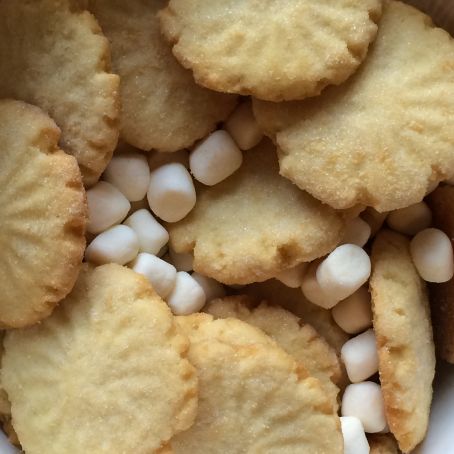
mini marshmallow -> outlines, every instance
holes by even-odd
[[[387,223],[389,227],[398,232],[413,236],[430,226],[432,221],[432,214],[430,209],[425,202],[420,202],[410,206],[390,212],[387,218]]]
[[[290,268],[281,272],[274,277],[288,287],[292,288],[296,288],[301,287],[303,281],[303,277],[308,267],[308,263],[302,263],[292,268]]]
[[[341,426],[344,443],[344,454],[369,454],[370,450],[369,444],[366,437],[363,426],[361,422],[358,418],[354,417],[347,416],[345,417],[340,417]]]
[[[215,280],[199,274],[194,271],[191,275],[194,280],[201,286],[204,291],[206,299],[206,302],[208,302],[215,299],[224,297],[227,294],[222,284]]]
[[[242,153],[228,133],[222,129],[214,132],[196,146],[190,154],[190,170],[195,179],[206,185],[211,186],[216,184],[222,181],[231,175],[241,166],[243,158]]]
[[[135,259],[139,251],[139,240],[135,232],[130,227],[122,225],[117,225],[107,230],[96,237],[87,248],[85,253],[85,257],[87,261],[94,263],[98,265],[109,263],[115,263],[123,265]]]
[[[240,149],[245,150],[251,149],[259,143],[263,137],[263,133],[259,127],[257,122],[253,114],[251,101],[249,100],[241,104],[237,108],[228,119],[225,124],[225,128],[227,131],[235,141]]]
[[[378,355],[375,335],[372,329],[370,329],[365,332],[351,339],[344,344],[341,350],[341,356],[344,363],[349,378],[352,383],[357,383],[365,380],[378,372]]]
[[[120,191],[108,182],[99,181],[94,187],[87,190],[86,193],[88,208],[88,217],[87,232],[96,234],[100,233],[112,226],[121,222],[127,215],[130,209],[130,203]]]
[[[387,424],[381,387],[377,384],[369,381],[350,385],[346,388],[342,399],[341,416],[350,416],[358,418],[361,422],[366,433],[376,433],[380,432],[386,428]]]
[[[339,244],[354,244],[360,247],[362,247],[366,244],[369,239],[371,235],[371,228],[368,223],[359,217],[351,219],[347,224],[345,232],[343,238]]]
[[[453,277],[454,271],[453,249],[452,244],[449,238],[443,231],[433,228],[429,228],[418,233],[412,240],[410,246],[411,256],[421,278],[428,282],[440,283],[448,281]]]
[[[167,222],[176,222],[182,219],[194,208],[196,201],[196,194],[193,182],[191,176],[185,167],[179,163],[170,163],[162,166],[154,170],[151,174],[150,183],[147,195],[149,206],[155,215]]]
[[[144,198],[147,192],[150,180],[150,172],[147,160],[145,156],[136,152],[131,152],[126,154],[120,154],[114,155],[107,167],[103,175],[104,180],[110,183],[120,190],[129,201],[139,201]]]
[[[184,271],[188,272],[193,270],[193,264],[194,258],[192,254],[188,253],[176,253],[173,249],[169,248],[168,254],[170,261],[175,267],[179,271]]]
[[[304,295],[309,301],[325,309],[330,309],[335,306],[339,301],[335,298],[331,297],[331,295],[324,291],[320,286],[316,278],[316,272],[320,262],[318,260],[313,262],[312,262],[306,272],[303,276],[301,288]]]
[[[155,256],[147,253],[140,253],[130,265],[134,271],[145,276],[150,282],[155,291],[162,298],[166,298],[173,289],[175,285],[177,271],[174,266]]]
[[[172,311],[176,315],[189,315],[199,311],[205,304],[205,294],[203,289],[197,281],[186,272],[178,272],[176,276],[175,286],[167,298],[167,302]]]
[[[148,210],[143,209],[136,212],[126,219],[123,224],[132,228],[137,235],[139,240],[140,252],[146,252],[154,255],[158,255],[160,250],[166,245],[169,239],[169,235],[165,228],[154,218]]]
[[[331,311],[333,318],[338,325],[342,329],[347,333],[352,334],[356,334],[368,328],[372,325],[372,320],[371,299],[370,294],[366,287],[363,286],[350,296],[336,305]]]
[[[151,171],[166,164],[173,163],[178,163],[182,164],[185,168],[189,169],[189,153],[185,150],[181,150],[174,152],[154,152],[150,153],[148,160],[149,167]]]
[[[358,246],[351,244],[345,244],[338,247],[323,260],[316,272],[316,278],[322,290],[338,301],[340,301],[350,296],[364,284],[369,278],[371,270],[371,264],[370,259],[366,252]]]

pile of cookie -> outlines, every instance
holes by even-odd
[[[218,0],[0,0],[0,324],[2,331],[0,418],[9,440],[27,453],[288,453],[353,454],[410,452],[425,438],[430,414],[436,347],[439,358],[454,363],[454,263],[452,242],[454,231],[454,40],[419,10],[396,0]]]

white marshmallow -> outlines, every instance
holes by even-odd
[[[147,253],[140,253],[130,265],[134,271],[145,276],[150,282],[152,286],[161,298],[166,298],[173,289],[175,285],[177,271],[174,266],[155,256]]]
[[[167,298],[167,302],[172,311],[176,315],[188,315],[199,311],[205,304],[205,294],[203,289],[197,281],[186,272],[178,272],[176,276],[175,286]]]
[[[193,264],[194,258],[192,254],[188,253],[176,253],[173,249],[169,248],[168,254],[170,261],[175,267],[179,271],[184,271],[188,272],[193,270]]]
[[[196,146],[190,154],[190,169],[195,179],[206,185],[211,186],[216,184],[222,181],[231,175],[241,166],[243,158],[242,153],[228,133],[222,129],[214,132]]]
[[[290,268],[281,272],[274,277],[288,287],[293,288],[297,288],[301,286],[303,281],[303,277],[308,267],[308,263],[302,263],[292,268]]]
[[[378,433],[385,429],[387,424],[385,414],[383,398],[381,388],[378,384],[366,380],[365,382],[349,385],[345,390],[342,401],[341,412],[341,416],[350,416],[358,418],[361,422],[366,433]]]
[[[433,228],[429,228],[418,233],[412,240],[410,245],[411,255],[414,263],[422,279],[428,282],[440,283],[448,281],[453,277],[454,271],[453,249],[452,244],[449,238],[443,231]]]
[[[354,244],[360,247],[362,247],[366,244],[369,239],[371,235],[371,228],[368,223],[359,217],[351,219],[347,224],[345,232],[343,238],[339,244]]]
[[[196,193],[192,179],[186,168],[181,163],[170,163],[162,166],[151,172],[150,184],[147,195],[149,205],[154,214],[167,222],[176,222],[182,219],[194,208],[196,201]]]
[[[398,232],[412,236],[429,227],[432,221],[432,214],[430,209],[425,202],[420,202],[410,206],[390,212],[387,218],[387,223],[389,227]]]
[[[22,454],[22,451],[19,450],[12,445],[2,430],[0,430],[0,452],[3,454]]]
[[[351,244],[345,244],[338,247],[332,252],[328,256],[319,266],[316,273],[317,280],[322,290],[338,301],[340,301],[350,296],[364,284],[369,278],[371,270],[371,264],[370,259],[366,252],[358,246]]]
[[[103,179],[113,185],[121,191],[129,201],[139,201],[145,197],[148,189],[150,178],[150,171],[146,157],[136,152],[132,152],[125,154],[119,154],[114,156],[108,165],[103,175]]]
[[[165,228],[154,218],[148,210],[143,209],[136,212],[126,219],[123,224],[132,228],[138,236],[140,248],[140,252],[146,252],[154,255],[158,255],[160,250],[166,245],[169,239],[169,235]]]
[[[357,383],[365,380],[378,372],[378,355],[375,335],[372,329],[370,329],[365,332],[351,339],[344,344],[341,350],[341,356],[346,368],[347,373],[349,378],[352,383]]]
[[[194,271],[191,275],[194,280],[201,286],[204,291],[206,299],[206,302],[208,302],[215,299],[225,297],[226,293],[225,289],[222,284],[215,280],[211,278],[207,277],[195,272]]]
[[[148,160],[149,167],[151,171],[166,164],[173,163],[180,163],[189,170],[189,153],[185,150],[180,150],[175,152],[154,152],[150,153]]]
[[[130,227],[122,225],[117,225],[98,235],[90,244],[87,248],[85,254],[86,260],[99,265],[109,263],[115,263],[123,265],[135,259],[139,251],[139,241],[137,235]]]
[[[340,417],[341,426],[344,443],[344,454],[369,454],[370,450],[369,444],[366,437],[363,426],[361,422],[358,418],[346,416],[347,417]]]
[[[354,293],[351,296],[340,302],[332,309],[332,317],[342,330],[350,334],[356,334],[368,328],[372,325],[372,320],[371,299],[370,294],[366,287],[363,286]]]
[[[245,150],[251,149],[259,143],[263,137],[263,133],[259,127],[257,122],[253,114],[251,101],[249,100],[241,104],[237,108],[228,119],[225,124],[225,128],[238,145],[240,149]]]
[[[316,278],[316,272],[320,262],[318,260],[311,263],[305,274],[303,275],[301,288],[304,295],[309,301],[325,309],[330,309],[338,303],[337,299],[332,297],[329,293],[325,292],[320,286]]]
[[[130,203],[120,191],[108,182],[100,181],[94,186],[86,191],[88,209],[88,217],[87,232],[96,234],[100,233],[112,226],[121,222],[127,215],[130,209]]]

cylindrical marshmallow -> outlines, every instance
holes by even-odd
[[[454,271],[454,264],[452,243],[447,235],[443,231],[433,228],[429,228],[420,232],[412,239],[410,247],[412,259],[422,279],[428,282],[440,283],[448,281],[453,277]]]
[[[134,271],[145,276],[150,282],[152,286],[161,298],[166,298],[173,289],[175,285],[177,271],[174,266],[155,256],[147,253],[140,253],[130,265]]]
[[[185,150],[181,150],[174,152],[156,152],[150,153],[148,160],[150,170],[152,171],[166,164],[173,163],[178,163],[182,164],[185,168],[189,169],[189,153]]]
[[[199,274],[194,271],[191,275],[194,280],[196,280],[204,291],[206,299],[206,303],[214,299],[225,297],[226,293],[225,289],[222,284],[215,280]]]
[[[429,227],[432,221],[432,214],[430,209],[425,202],[420,202],[410,206],[390,212],[387,218],[387,223],[389,227],[398,232],[412,236]]]
[[[176,276],[175,286],[167,298],[167,302],[172,311],[176,315],[188,315],[199,311],[205,305],[205,294],[203,289],[197,281],[186,272],[178,272]]]
[[[193,270],[193,264],[194,258],[192,254],[188,253],[179,253],[175,252],[172,248],[169,248],[168,254],[170,261],[175,267],[179,271],[184,271],[188,272]]]
[[[317,268],[316,277],[319,284],[322,289],[333,298],[340,301],[350,296],[364,284],[369,278],[371,270],[371,264],[370,259],[366,252],[358,246],[351,244],[345,244],[338,247],[332,252],[328,256]]]
[[[222,181],[231,175],[241,166],[243,158],[242,153],[228,133],[222,129],[214,132],[196,146],[190,154],[190,170],[195,179],[206,185],[211,186],[216,184]]]
[[[308,263],[301,263],[296,266],[283,271],[274,277],[288,287],[292,288],[296,288],[301,287],[303,281],[303,277],[308,267]]]
[[[309,301],[325,309],[330,309],[338,303],[337,299],[332,297],[329,293],[325,292],[320,286],[316,278],[316,272],[320,262],[318,260],[311,263],[308,268],[306,272],[303,276],[301,288],[304,295]]]
[[[130,227],[122,225],[117,225],[105,231],[97,236],[86,249],[85,256],[86,260],[99,265],[109,263],[115,263],[123,265],[135,259],[139,251],[139,241],[137,235]]]
[[[340,302],[332,309],[332,314],[334,321],[338,324],[341,329],[350,334],[356,334],[368,328],[372,325],[372,320],[371,299],[370,294],[366,287],[361,287],[354,293],[351,296]]]
[[[358,418],[354,417],[347,416],[340,418],[342,432],[344,443],[344,454],[369,454],[370,450],[369,444],[367,440],[363,426],[361,422]]]
[[[126,219],[123,224],[132,228],[138,236],[140,248],[140,252],[146,252],[154,255],[158,255],[160,250],[166,245],[169,239],[169,235],[165,228],[154,218],[148,210],[143,209],[136,212]]]
[[[344,363],[349,378],[352,383],[358,383],[367,379],[378,372],[378,355],[375,335],[372,329],[370,329],[365,332],[351,339],[344,344],[341,350],[341,356]]]
[[[341,412],[342,416],[350,416],[358,418],[361,422],[366,433],[378,433],[385,429],[387,424],[381,387],[377,384],[366,380],[365,382],[349,385],[345,390],[342,401]]]
[[[96,234],[100,233],[112,226],[121,222],[127,215],[130,209],[130,203],[122,193],[115,187],[108,182],[100,181],[93,187],[87,190],[86,194],[88,207],[88,217],[87,232]]]
[[[120,190],[129,201],[139,201],[144,198],[147,192],[150,180],[150,171],[146,157],[136,152],[130,152],[132,153],[114,155],[103,175],[103,179],[113,185]]]
[[[231,115],[225,123],[225,128],[237,144],[240,149],[245,150],[251,149],[259,143],[263,137],[263,133],[258,124],[253,114],[251,101],[248,100],[239,105],[238,107]]]
[[[179,163],[170,163],[162,166],[154,170],[151,174],[150,183],[147,195],[148,200],[151,210],[160,218],[167,222],[176,222],[182,219],[194,208],[196,201],[196,194],[193,182],[191,176],[185,167]]]
[[[362,247],[366,244],[369,239],[371,235],[371,228],[368,223],[359,217],[350,220],[346,225],[344,236],[339,244],[354,244],[360,247]]]

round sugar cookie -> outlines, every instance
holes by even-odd
[[[372,267],[370,286],[372,299],[373,325],[377,341],[380,380],[383,394],[386,415],[390,430],[397,440],[400,448],[405,454],[411,451],[424,439],[427,430],[432,394],[432,386],[435,370],[435,357],[428,299],[425,284],[419,276],[411,258],[408,237],[384,229],[377,236],[373,244],[371,257]]]
[[[191,72],[180,65],[172,54],[170,45],[161,35],[157,12],[167,4],[167,0],[89,0],[90,10],[94,13],[111,44],[113,69],[121,76],[121,137],[129,143],[143,150],[155,150],[171,152],[188,147],[214,129],[217,123],[225,119],[233,109],[236,103],[236,96],[217,93],[201,87],[194,82]]]
[[[220,0],[213,2],[198,0],[170,0],[168,7],[161,12],[162,31],[173,45],[173,53],[184,66],[192,70],[196,81],[200,84],[217,91],[250,95],[270,101],[294,100],[317,95],[328,85],[342,83],[353,73],[366,56],[369,45],[377,34],[377,22],[381,16],[382,0]]]
[[[175,454],[209,453],[214,454],[229,453],[233,454],[248,453],[343,453],[343,444],[339,419],[333,407],[331,399],[326,397],[319,381],[309,376],[299,368],[295,360],[281,349],[261,331],[237,319],[214,319],[208,314],[196,314],[191,316],[177,317],[177,322],[190,338],[189,358],[199,373],[199,410],[195,423],[190,429],[175,436],[170,443]]]
[[[0,326],[17,328],[33,324],[49,315],[56,304],[70,292],[77,278],[82,261],[85,245],[84,234],[87,214],[87,210],[81,176],[76,160],[59,149],[57,144],[60,136],[60,131],[53,121],[39,109],[19,101],[9,100],[0,100],[0,290]]]
[[[246,296],[230,296],[214,300],[205,305],[204,311],[212,315],[216,318],[236,318],[260,329],[269,336],[284,350],[306,369],[310,375],[319,379],[326,392],[331,395],[333,405],[337,407],[337,395],[340,389],[334,384],[339,382],[342,377],[342,373],[339,360],[334,350],[317,332],[313,327],[305,323],[295,315],[279,306],[273,306],[264,301],[258,304],[251,298]]]
[[[0,97],[16,98],[40,107],[53,118],[62,131],[60,145],[67,152],[75,156],[81,169],[85,185],[93,185],[100,177],[111,157],[118,139],[119,91],[119,77],[109,73],[109,52],[108,43],[92,15],[80,8],[78,0],[1,0],[0,5]]]
[[[281,174],[318,199],[338,209],[344,209],[360,204],[371,206],[381,212],[398,209],[421,201],[431,187],[454,173],[454,98],[454,41],[448,33],[432,26],[430,18],[412,7],[396,1],[388,1],[385,7],[378,34],[365,62],[354,76],[342,86],[328,88],[320,97],[309,100],[277,104],[258,101],[254,101],[254,112],[261,127],[277,143]]]
[[[7,332],[4,343],[5,349],[2,367],[2,383],[11,401],[13,424],[25,452],[30,454],[93,453],[161,453],[166,451],[170,438],[177,432],[188,429],[194,421],[197,408],[197,379],[194,368],[187,360],[188,339],[178,328],[168,307],[154,291],[145,278],[126,268],[112,263],[96,268],[85,265],[74,290],[44,322],[31,328]]]
[[[208,187],[197,184],[197,204],[190,214],[181,221],[167,225],[172,249],[177,252],[194,253],[194,270],[226,284],[245,284],[266,280],[299,263],[312,260],[328,253],[335,247],[341,238],[345,227],[345,214],[322,204],[279,175],[274,146],[267,139],[255,148],[245,152],[242,166],[235,174],[215,186]]]
[[[304,323],[310,324],[328,343],[336,352],[339,356],[342,347],[349,337],[335,322],[330,311],[323,308],[312,303],[305,298],[300,288],[295,289],[287,287],[279,281],[271,279],[264,282],[251,284],[240,289],[241,292],[255,299],[270,301],[273,304],[278,305],[302,319]]]

